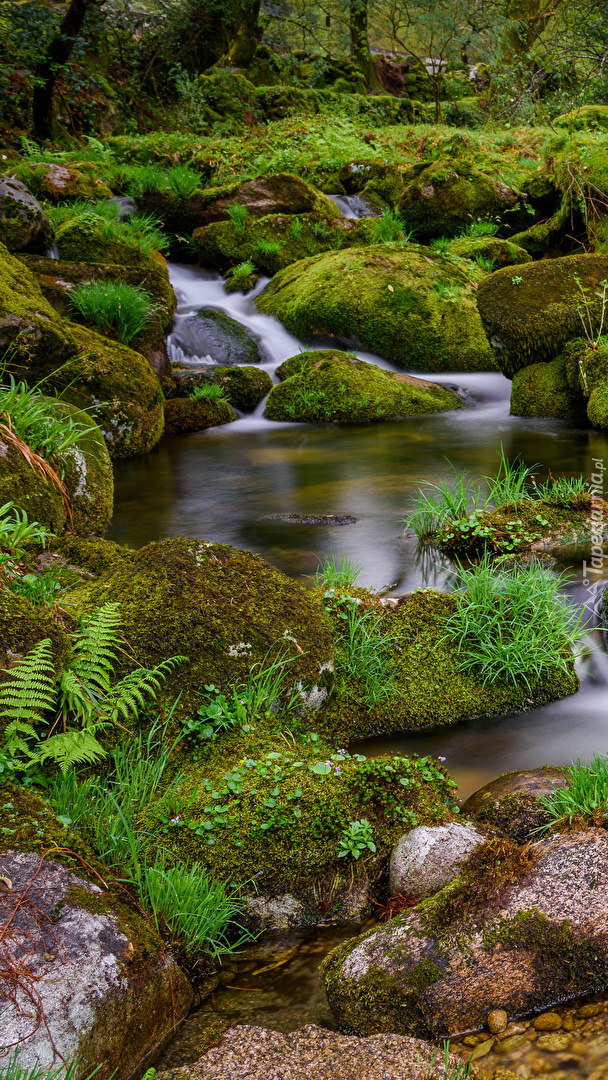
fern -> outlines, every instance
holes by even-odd
[[[54,735],[41,743],[37,752],[32,756],[32,760],[41,765],[49,759],[58,765],[62,773],[67,773],[69,769],[76,765],[83,764],[93,764],[106,756],[106,752],[90,729],[86,728],[82,730],[72,730]]]
[[[0,720],[15,720],[28,721],[32,724],[44,723],[44,713],[53,708],[56,700],[55,673],[52,654],[51,639],[43,639],[32,650],[9,671],[9,678],[0,688]]]
[[[104,711],[110,720],[116,721],[120,715],[127,719],[132,714],[138,715],[139,709],[145,707],[145,697],[155,696],[163,683],[179,664],[186,662],[188,658],[181,656],[176,656],[164,661],[152,669],[142,668],[128,674],[110,690],[103,703]]]
[[[121,623],[118,603],[107,603],[96,611],[87,623],[83,624],[72,648],[68,666],[71,672],[92,692],[107,692],[110,688],[110,680],[116,666],[119,640],[117,632]]]

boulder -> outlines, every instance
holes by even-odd
[[[164,407],[165,421],[165,434],[187,433],[227,424],[237,419],[237,415],[231,405],[226,400],[214,401],[206,399],[180,397],[173,398],[166,402]]]
[[[66,627],[54,617],[52,610],[48,605],[35,606],[23,597],[4,588],[0,590],[0,670],[6,670],[42,639],[51,638],[54,659],[57,664],[68,654],[70,641]]]
[[[566,365],[562,355],[554,360],[530,365],[519,369],[513,376],[510,411],[512,415],[528,417],[544,417],[574,419],[585,417],[586,403],[581,393],[571,388],[568,381]]]
[[[482,1027],[490,1010],[503,1009],[511,1016],[541,1012],[560,1002],[602,990],[608,986],[608,834],[599,828],[554,836],[533,846],[527,868],[510,871],[505,858],[485,865],[482,879],[466,874],[410,912],[334,950],[324,962],[324,982],[330,1005],[339,1025],[361,1033],[388,1031],[441,1036]]]
[[[474,261],[480,258],[493,262],[495,270],[507,266],[519,265],[532,261],[532,256],[522,247],[510,240],[503,240],[496,236],[478,237],[465,237],[452,240],[448,249],[451,254]]]
[[[106,892],[60,864],[33,853],[12,851],[2,853],[3,887],[0,897],[0,916],[5,928],[3,944],[7,960],[18,961],[21,974],[15,992],[5,979],[3,1009],[3,1041],[6,1046],[19,1041],[19,1066],[27,1071],[37,1066],[46,1071],[64,1059],[79,1059],[83,1076],[99,1065],[99,1080],[107,1080],[113,1073],[126,1077],[143,1070],[173,1036],[174,1027],[188,1012],[193,996],[190,984],[147,921],[110,892]]]
[[[500,221],[505,212],[512,210],[518,201],[518,193],[498,179],[479,170],[475,165],[462,159],[440,158],[430,164],[425,162],[412,166],[403,173],[403,191],[399,199],[398,208],[401,217],[408,227],[414,229],[417,240],[427,241],[435,237],[455,235],[472,222],[481,220]]]
[[[237,203],[245,207],[252,217],[263,217],[269,214],[298,214],[315,213],[329,218],[341,216],[335,205],[326,195],[317,191],[302,179],[290,173],[269,174],[235,184],[206,188],[200,195],[200,217],[198,224],[202,226],[215,221],[224,221],[229,218],[228,209],[232,204]]]
[[[271,420],[317,423],[324,422],[352,423],[378,421],[430,412],[437,412],[462,407],[462,400],[452,391],[433,383],[406,375],[390,372],[336,350],[303,353],[285,362],[281,367],[283,373],[290,372],[289,376],[270,391],[264,415]]]
[[[60,366],[76,353],[77,346],[69,328],[44,297],[33,274],[0,243],[0,355],[9,349],[16,360],[21,356],[32,362],[40,358],[44,363]]]
[[[40,205],[22,182],[13,178],[0,176],[0,241],[11,251],[31,250],[45,254],[53,240],[53,229],[51,223]]]
[[[391,855],[389,873],[389,886],[391,897],[398,893],[419,900],[433,895],[457,877],[460,868],[474,849],[485,840],[475,827],[467,823],[450,822],[440,826],[423,826],[415,828],[400,838]]]
[[[202,308],[196,313],[180,319],[175,331],[171,335],[171,345],[179,348],[184,356],[189,359],[210,359],[221,366],[260,364],[263,359],[260,351],[258,339],[240,323],[223,312],[213,308]]]
[[[515,274],[509,267],[497,271],[482,281],[477,293],[478,310],[498,367],[509,379],[523,367],[554,360],[562,351],[567,342],[581,336],[581,312],[591,318],[592,325],[599,329],[602,313],[600,300],[596,293],[602,281],[608,279],[608,254],[582,254],[519,265]]]
[[[556,788],[566,787],[568,780],[565,769],[545,766],[541,768],[517,771],[503,774],[472,794],[462,806],[462,813],[483,824],[492,825],[517,843],[526,843],[537,838],[540,830],[548,825],[551,818],[539,801],[542,797],[551,795]]]
[[[28,162],[20,166],[20,173],[26,179],[28,187],[37,197],[50,200],[57,203],[78,199],[94,200],[111,199],[112,192],[106,183],[97,175],[100,168],[99,163],[87,162],[80,162],[64,164],[45,162]]]
[[[111,222],[109,230],[107,220],[95,214],[93,204],[90,213],[68,219],[58,226],[56,236],[60,259],[65,262],[74,263],[88,262],[98,265],[118,265],[138,269],[142,274],[150,271],[165,273],[168,286],[168,277],[165,260],[159,251],[143,250],[137,237],[130,231],[128,223]]]
[[[190,395],[195,388],[209,383],[222,386],[226,398],[234,408],[245,411],[253,410],[271,390],[273,385],[271,377],[266,370],[252,366],[214,366],[206,370],[177,377],[174,389],[176,398]]]
[[[358,1077],[367,1080],[438,1080],[462,1067],[462,1061],[450,1054],[447,1059],[431,1043],[405,1036],[390,1034],[359,1038],[311,1025],[287,1033],[246,1025],[240,1025],[225,1031],[218,1046],[211,1047],[197,1062],[157,1073],[155,1080],[232,1080],[240,1080],[245,1074],[248,1080],[323,1080],[353,1080]],[[474,1064],[468,1075],[474,1078],[477,1074]]]
[[[380,244],[334,252],[302,260],[277,274],[256,301],[259,311],[276,316],[293,334],[305,339],[331,335],[349,343],[357,343],[402,368],[425,372],[484,370],[493,369],[494,363],[476,308],[470,265],[463,267],[442,255],[432,256],[427,249],[413,243],[399,249]]]

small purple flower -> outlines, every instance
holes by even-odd
[[[437,761],[444,762],[446,761],[446,757],[439,756]]]
[[[331,769],[332,765],[332,762],[328,760],[328,761],[325,762],[325,765]]]
[[[336,770],[336,774],[340,774],[342,771],[340,767],[338,766],[337,765],[335,772]]]
[[[340,749],[339,751],[338,749],[338,754],[341,755],[345,755],[346,751],[345,749]]]
[[[171,819],[171,822],[174,823],[179,823],[180,819],[179,815]]]

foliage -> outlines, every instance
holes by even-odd
[[[164,252],[168,250],[170,244],[169,239],[162,230],[156,217],[152,214],[138,213],[132,215],[125,221],[120,220],[120,208],[117,203],[111,201],[92,203],[85,200],[76,200],[71,203],[65,203],[47,208],[48,215],[56,229],[67,223],[97,228],[102,239],[108,242],[120,241],[136,252],[147,255],[157,251]]]
[[[77,763],[93,763],[104,757],[106,753],[96,736],[106,726],[137,718],[147,699],[152,697],[184,657],[172,657],[152,669],[138,668],[112,683],[122,646],[118,631],[120,626],[119,605],[108,603],[93,614],[74,636],[70,653],[60,674],[55,672],[50,639],[41,641],[10,669],[10,678],[0,686],[0,719],[6,722],[4,750],[26,770],[33,765],[51,761],[64,772]],[[45,738],[40,729],[48,729]],[[62,730],[53,734],[58,724]]]
[[[355,698],[363,706],[371,707],[388,698],[392,692],[396,674],[392,662],[396,641],[395,634],[386,629],[382,613],[374,610],[359,610],[360,600],[348,596],[343,602],[346,609],[339,614],[346,624],[344,632],[337,640],[336,666],[337,694]]]
[[[202,383],[193,388],[189,395],[191,400],[205,400],[217,403],[228,400],[225,394],[224,388],[221,385],[213,383]]]
[[[166,868],[159,859],[153,866],[144,866],[143,889],[147,905],[158,932],[168,935],[174,944],[183,948],[191,955],[206,952],[218,958],[222,955],[237,950],[242,943],[250,938],[250,934],[244,931],[238,941],[230,940],[227,935],[228,928],[236,926],[241,904],[223,883],[210,878],[198,863],[188,867],[183,864]]]
[[[118,340],[127,346],[147,328],[152,318],[154,306],[148,294],[140,287],[119,281],[93,282],[77,286],[70,292],[70,302],[74,310],[86,320],[92,322],[103,330],[115,330]]]
[[[248,291],[252,286],[251,276],[256,274],[256,268],[254,264],[251,260],[247,260],[235,266],[230,275],[229,284],[231,291]]]
[[[500,228],[500,224],[492,221],[473,221],[463,229],[461,235],[468,238],[480,238],[494,236],[497,234]]]
[[[517,507],[521,501],[529,498],[529,483],[534,473],[535,466],[527,467],[521,462],[511,463],[507,457],[504,448],[501,443],[500,450],[500,462],[498,470],[495,474],[484,477],[488,492],[488,501],[497,509],[508,504]]]
[[[450,482],[442,480],[437,483],[422,480],[415,499],[415,507],[403,520],[404,526],[413,530],[420,539],[425,539],[435,535],[449,522],[456,521],[487,506],[488,498],[481,489],[479,483],[469,478],[463,473],[457,473],[453,465],[449,463],[454,473],[454,479]]]
[[[66,1062],[50,1070],[44,1069],[37,1065],[30,1067],[21,1065],[19,1059],[20,1055],[18,1047],[12,1052],[9,1058],[0,1063],[0,1080],[76,1080],[78,1073],[79,1061]],[[82,1080],[93,1080],[98,1074],[102,1066],[99,1065],[91,1072]],[[116,1070],[109,1076],[109,1080],[116,1076]]]
[[[390,209],[386,209],[381,216],[374,221],[375,242],[380,243],[392,243],[403,239],[405,234],[404,224],[399,215],[394,211]]]
[[[9,418],[11,430],[33,451],[46,458],[60,458],[78,445],[82,438],[95,429],[95,425],[87,425],[57,408],[60,397],[45,397],[39,387],[28,387],[25,382],[16,382],[12,374],[9,378],[9,384],[0,386],[0,420],[3,415]]]
[[[484,687],[489,682],[516,682],[520,679],[529,687],[557,667],[567,670],[572,661],[571,649],[581,640],[585,632],[581,624],[582,615],[576,616],[560,591],[565,578],[554,576],[537,564],[495,569],[486,553],[479,563],[468,569],[459,568],[458,581],[454,591],[456,606],[455,612],[445,618],[445,639],[456,646],[463,669],[478,671]]]
[[[554,478],[550,476],[546,483],[534,485],[536,496],[544,502],[554,506],[566,508],[573,507],[588,506],[591,500],[591,493],[588,480],[584,476]]]
[[[368,820],[364,818],[356,821],[351,821],[343,831],[338,848],[338,858],[343,858],[350,856],[357,861],[362,853],[367,850],[375,854],[377,849],[373,839],[373,830]]]
[[[234,227],[236,236],[238,237],[244,235],[245,227],[249,214],[248,210],[246,206],[237,202],[232,202],[227,209],[228,215]]]
[[[167,185],[172,192],[180,198],[186,199],[192,196],[203,184],[202,179],[199,172],[185,165],[178,165],[169,170],[166,174],[166,179]]]
[[[342,553],[338,564],[332,551],[322,564],[320,569],[315,575],[315,583],[318,588],[334,589],[349,588],[355,585],[362,569],[360,565],[349,558],[346,554]]]
[[[551,825],[564,825],[582,818],[599,826],[603,826],[608,818],[608,755],[595,754],[590,764],[583,764],[579,759],[565,770],[567,782],[565,787],[558,787],[549,795],[540,798],[539,802],[551,816]]]

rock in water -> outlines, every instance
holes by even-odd
[[[478,845],[484,842],[484,838],[472,825],[456,822],[440,826],[420,826],[402,836],[393,850],[390,862],[390,895],[399,893],[419,899],[433,895],[457,877],[461,865]]]
[[[181,349],[186,358],[201,358],[210,357],[215,363],[226,366],[238,364],[248,365],[261,363],[263,359],[259,349],[258,340],[240,323],[224,313],[212,308],[202,308],[197,313],[182,320],[171,338],[173,344]]]
[[[502,1008],[511,1016],[547,1010],[553,1004],[606,989],[608,985],[608,833],[599,829],[550,837],[533,848],[533,860],[519,881],[504,886],[494,898],[471,906],[471,881],[459,879],[409,913],[334,950],[323,964],[324,982],[330,1005],[339,1025],[361,1033],[385,1031],[442,1036],[483,1026],[489,1011]],[[481,883],[491,894],[495,886],[490,867]]]
[[[22,973],[15,996],[6,975],[1,982],[2,1039],[5,1046],[19,1041],[19,1065],[27,1071],[38,1064],[45,1070],[60,1063],[57,1054],[68,1060],[80,1056],[83,1077],[100,1064],[96,1077],[105,1080],[116,1070],[116,1075],[125,1078],[138,1074],[172,1035],[174,1024],[186,1016],[192,1000],[192,987],[145,919],[112,896],[60,865],[32,853],[9,852],[2,855],[3,890],[0,896],[0,919],[4,927],[3,952],[7,960],[19,962]]]
[[[53,239],[53,229],[51,223],[38,202],[22,182],[10,177],[0,177],[0,240],[11,251],[19,251],[28,250],[42,254],[46,253]]]

